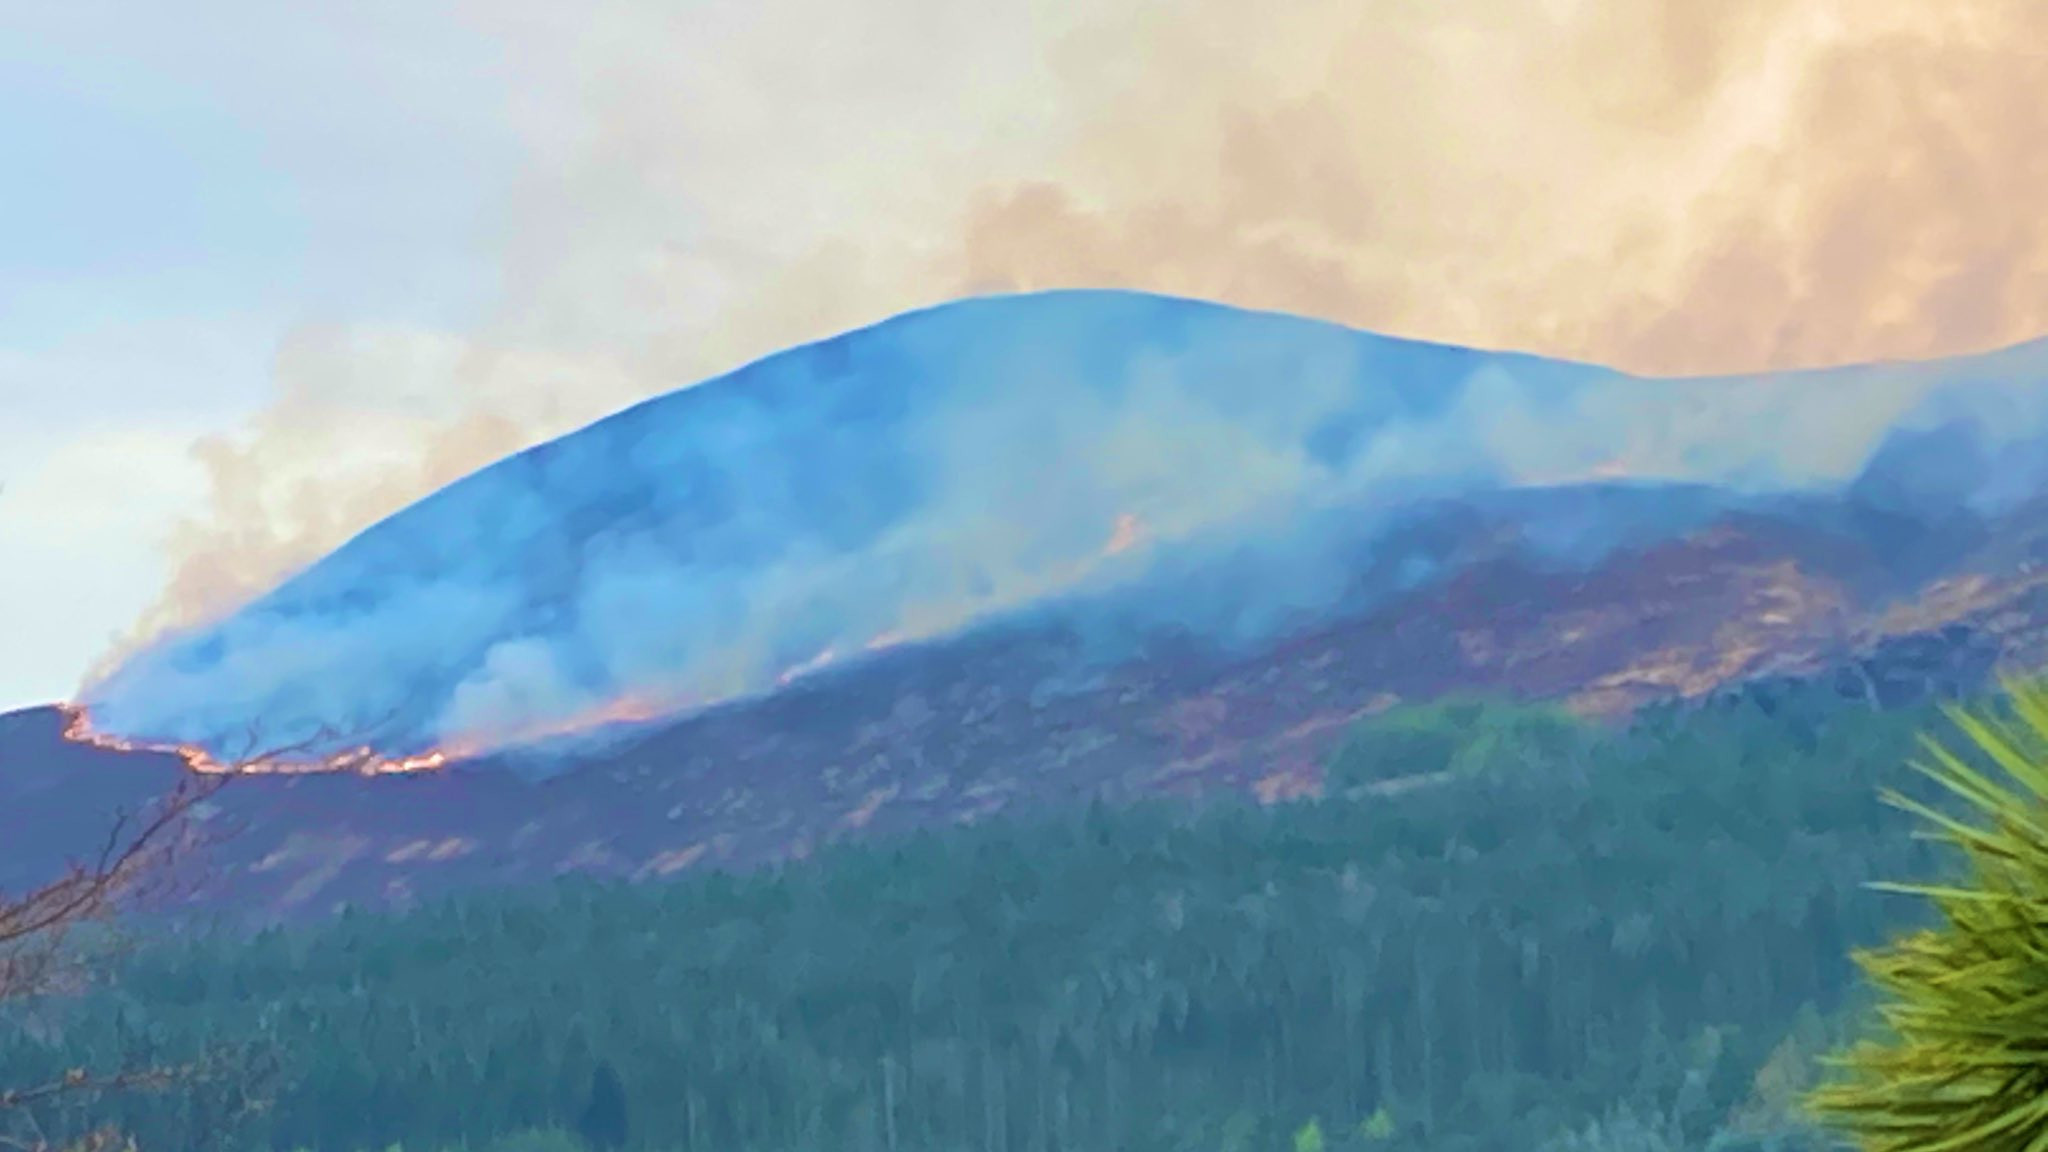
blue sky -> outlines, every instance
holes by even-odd
[[[206,481],[187,449],[201,435],[231,430],[269,400],[276,343],[292,325],[328,315],[444,322],[474,311],[491,269],[476,254],[504,148],[471,125],[459,132],[400,106],[408,94],[365,63],[362,42],[321,45],[332,25],[263,15],[259,6],[210,3],[191,10],[200,17],[151,20],[136,6],[87,3],[8,12],[0,40],[0,152],[10,176],[0,182],[0,539],[0,708],[68,695],[87,663],[157,595],[166,573],[160,538],[177,518],[202,512]],[[246,19],[247,39],[220,31]]]
[[[510,450],[764,353],[949,294],[918,258],[919,234],[980,175],[1006,169],[970,156],[995,122],[1026,135],[1048,115],[1030,28],[1058,3],[1030,0],[985,12],[916,0],[849,6],[813,0],[606,0],[582,6],[534,0],[314,3],[207,0],[171,7],[126,0],[86,0],[0,14],[0,246],[0,684],[0,708],[62,698],[136,621],[204,620],[435,487]],[[845,239],[896,248],[890,284],[860,285]],[[1034,150],[997,132],[992,141],[1016,169]]]

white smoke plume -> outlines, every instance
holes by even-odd
[[[1397,334],[1560,355],[1654,373],[1747,371],[1974,351],[2048,330],[2048,220],[2037,209],[2048,166],[2048,7],[2029,0],[1531,0],[1104,3],[768,0],[606,0],[571,6],[480,1],[454,10],[501,59],[512,98],[486,109],[525,149],[524,177],[505,192],[496,301],[486,319],[457,331],[395,330],[341,316],[293,335],[277,356],[277,402],[250,427],[202,446],[214,498],[174,539],[177,576],[137,635],[220,615],[390,512],[506,452],[781,347],[964,293],[1073,285],[1141,288],[1303,313]]]
[[[1167,624],[1221,644],[1271,638],[1299,614],[1367,603],[1458,562],[1403,543],[1401,521],[1449,498],[1477,510],[1515,503],[1514,525],[1555,561],[1589,563],[1615,545],[1661,539],[1691,523],[1706,485],[1716,508],[1838,491],[1886,447],[1890,464],[1873,475],[1914,506],[1949,518],[2040,493],[2048,431],[2048,342],[1933,364],[1725,378],[1644,379],[1574,363],[1393,340],[1293,317],[1123,292],[1053,292],[949,304],[760,361],[731,377],[660,398],[493,466],[386,520],[248,608],[127,660],[83,701],[103,734],[231,756],[233,736],[257,724],[299,741],[323,732],[363,733],[387,757],[513,748],[610,718],[672,716],[760,691],[851,654],[1051,609],[1085,641],[1074,672]],[[1580,503],[1575,485],[1619,475],[1688,487],[1646,488],[1625,506]],[[1914,433],[1957,434],[1949,450]]]

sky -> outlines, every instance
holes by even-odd
[[[2031,0],[1303,0],[1277,7],[1222,0],[589,0],[357,0],[353,3],[0,2],[0,710],[70,697],[88,672],[159,629],[216,617],[389,513],[500,455],[780,348],[967,293],[1067,286],[1136,287],[1298,312],[1398,334],[1575,357],[1655,374],[1751,371],[1973,351],[2048,333],[2048,102],[2048,7]]]

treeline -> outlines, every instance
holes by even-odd
[[[1808,1147],[1791,1105],[1854,984],[1848,952],[1888,937],[1917,907],[1862,887],[1870,879],[1926,875],[1939,864],[1878,790],[1916,787],[1905,765],[1917,733],[1942,726],[1933,709],[1878,714],[1817,692],[1650,717],[1623,733],[1596,731],[1544,710],[1455,702],[1371,720],[1337,759],[1326,799],[1281,806],[1140,807],[996,824],[832,851],[785,869],[623,888],[568,881],[543,891],[468,896],[400,917],[350,915],[316,930],[166,943],[139,954],[113,989],[0,1026],[0,1083],[29,1082],[60,1068],[257,1044],[282,1061],[273,1107],[224,1131],[200,1094],[108,1102],[148,1149],[361,1150],[614,1147],[701,1152],[1014,1152],[1349,1149],[1515,1152]]]

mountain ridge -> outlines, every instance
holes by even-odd
[[[864,649],[943,636],[1056,605],[1074,622],[1100,603],[1097,645],[1121,651],[1155,631],[1192,630],[1220,640],[1274,638],[1288,618],[1331,611],[1352,591],[1353,569],[1419,506],[1622,476],[1716,493],[1708,512],[1852,482],[1867,459],[1916,421],[2006,440],[1975,471],[1911,480],[1950,503],[2021,498],[2040,475],[2002,494],[1989,471],[2048,433],[2035,385],[2048,378],[2048,344],[2021,345],[1973,360],[1838,368],[1773,377],[1642,380],[1594,366],[1361,333],[1325,322],[1142,293],[1073,291],[986,297],[940,305],[768,356],[720,378],[654,398],[481,470],[391,517],[226,620],[148,648],[81,697],[108,734],[216,752],[260,716],[286,745],[319,731],[395,754],[493,752],[618,712],[673,716],[777,688],[786,679]],[[1555,547],[1582,552],[1670,536],[1698,519],[1676,505],[1607,523],[1596,508],[1541,526]],[[1388,590],[1444,575],[1418,553]]]
[[[1398,702],[1469,691],[1565,702],[1588,715],[1620,719],[1649,706],[1698,704],[1816,678],[1876,708],[1980,690],[1999,674],[2048,662],[2048,508],[2037,506],[1997,523],[1985,542],[1925,580],[1884,571],[1885,535],[1847,535],[1812,507],[1725,516],[1678,540],[1616,554],[1586,571],[1532,564],[1527,553],[1506,549],[1381,611],[1324,621],[1252,651],[1230,653],[1173,643],[1104,666],[1086,683],[1059,680],[1072,633],[1011,628],[891,651],[778,691],[562,753],[554,773],[537,778],[485,762],[400,778],[332,774],[238,779],[219,795],[220,818],[240,831],[220,845],[216,882],[201,907],[267,918],[324,915],[343,903],[400,906],[459,888],[523,883],[568,871],[646,880],[697,867],[754,867],[802,857],[827,844],[1081,803],[1234,794],[1269,803],[1316,795],[1323,765],[1356,720]],[[178,776],[174,756],[107,752],[63,740],[60,712],[0,719],[0,889],[51,868],[94,836],[111,804],[138,804]]]
[[[1649,382],[1590,366],[1364,335],[1332,324],[1139,294],[1079,292],[971,300],[781,353],[713,382],[649,401],[489,467],[383,522],[238,614],[145,652],[82,700],[120,737],[124,713],[170,726],[139,735],[195,743],[282,714],[281,744],[315,721],[371,715],[386,701],[419,733],[483,672],[498,678],[500,713],[533,723],[429,771],[389,780],[342,772],[240,778],[221,794],[217,817],[234,825],[211,906],[285,917],[585,870],[629,879],[796,859],[840,837],[886,835],[1082,800],[1239,794],[1267,803],[1316,795],[1324,762],[1356,720],[1396,703],[1470,691],[1557,702],[1607,720],[1820,678],[1872,706],[1971,690],[2048,658],[2048,341],[1966,360]],[[123,751],[66,738],[81,713],[47,709],[0,719],[0,890],[35,881],[102,832],[111,806],[145,802],[183,769],[176,752]],[[679,667],[738,689],[687,700]],[[678,407],[702,414],[674,427],[644,414]]]

